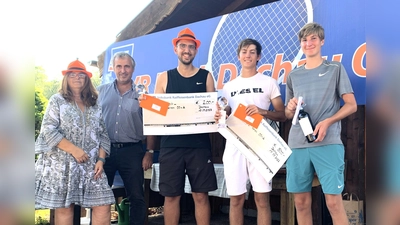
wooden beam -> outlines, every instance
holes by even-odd
[[[219,13],[219,16],[222,15],[233,12],[240,10],[246,7],[243,6],[246,6],[250,4],[254,0],[235,0],[230,4],[223,10]]]
[[[162,20],[166,18],[181,4],[185,4],[190,0],[154,0],[139,14],[121,31],[119,35],[116,39],[116,42],[122,41],[144,35],[152,32],[155,28]]]
[[[154,29],[151,31],[157,30],[155,31],[159,31],[157,28],[161,27],[169,21],[171,20],[169,19],[174,19],[174,15],[179,14],[181,9],[185,6],[191,1],[189,0],[179,0],[179,1],[174,7],[174,8],[169,14],[162,17],[156,25],[155,23]],[[162,30],[164,30],[163,28]]]
[[[183,1],[185,5],[189,0],[154,0],[140,13],[120,32],[116,38],[115,42],[123,41],[150,33],[152,32],[161,21],[166,18],[172,13],[173,13],[177,6]],[[105,50],[98,57],[98,67],[100,71],[100,77],[103,73],[104,60],[105,56]]]

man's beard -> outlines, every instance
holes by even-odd
[[[179,59],[179,60],[182,64],[187,65],[191,65],[194,59],[194,57],[189,60],[190,61],[185,61],[183,60],[183,56],[177,58]]]

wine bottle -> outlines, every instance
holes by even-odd
[[[312,143],[313,142],[317,139],[317,135],[315,135],[313,134],[314,130],[314,126],[313,126],[312,122],[308,113],[302,109],[300,109],[298,116],[299,123],[308,143]]]

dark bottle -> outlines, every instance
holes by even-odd
[[[314,128],[313,124],[308,113],[301,109],[299,112],[298,117],[299,123],[304,134],[309,144],[310,143],[314,142],[317,138],[317,135],[315,135],[313,134]]]

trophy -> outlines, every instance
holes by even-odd
[[[146,88],[145,85],[144,85],[139,82],[136,86],[136,91],[139,95],[146,94],[147,94]]]
[[[217,100],[218,102],[219,107],[220,105],[221,111],[220,109],[221,117],[218,122],[218,127],[225,127],[226,125],[226,113],[225,109],[228,105],[228,100],[224,97],[220,96],[220,98],[219,96]]]

